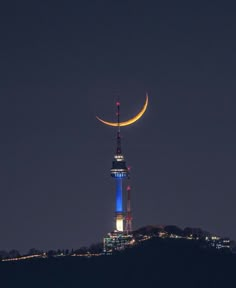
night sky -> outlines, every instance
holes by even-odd
[[[24,252],[33,247],[40,249],[76,248],[101,241],[103,236],[114,228],[113,221],[115,202],[115,182],[110,176],[111,163],[115,149],[115,129],[103,125],[96,120],[95,115],[115,122],[115,102],[119,96],[121,104],[121,121],[136,115],[144,103],[146,90],[149,94],[149,106],[143,118],[131,126],[122,129],[122,145],[127,164],[131,166],[132,206],[135,228],[149,224],[173,224],[183,227],[200,227],[211,232],[236,239],[235,219],[236,187],[235,173],[236,169],[236,137],[235,133],[236,115],[236,22],[234,1],[79,1],[13,1],[1,1],[0,8],[0,230],[0,250],[16,248]]]

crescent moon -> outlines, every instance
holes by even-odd
[[[148,105],[148,94],[146,94],[146,99],[144,105],[138,114],[132,118],[126,121],[122,122],[120,122],[120,125],[121,127],[130,125],[134,123],[142,117],[146,110]],[[118,125],[118,123],[116,122],[109,122],[102,119],[97,116],[96,117],[97,119],[104,124],[110,126],[117,127]]]

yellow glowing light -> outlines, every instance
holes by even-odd
[[[123,218],[117,218],[116,221],[116,230],[122,232],[123,232],[124,228],[123,227]]]
[[[145,112],[147,108],[148,104],[148,94],[146,94],[146,100],[144,105],[140,112],[135,116],[132,118],[126,121],[122,122],[120,122],[120,126],[122,127],[123,126],[127,126],[132,124],[141,118]],[[109,126],[117,127],[118,125],[118,123],[116,122],[111,122],[105,121],[100,118],[97,115],[96,117],[97,119],[104,124],[108,125]]]

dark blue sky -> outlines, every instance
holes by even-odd
[[[122,119],[126,119],[135,114],[144,103],[146,90],[150,96],[150,105],[144,117],[132,126],[122,129],[124,154],[128,163],[132,168],[132,204],[135,228],[149,224],[175,224],[180,226],[201,227],[214,233],[236,239],[235,220],[236,184],[235,180],[236,146],[235,126],[236,122],[236,29],[235,6],[233,1],[92,1],[59,1],[6,1],[0,4],[0,203],[0,249],[16,248],[24,252],[32,247],[44,249],[57,248],[74,248],[100,241],[105,233],[113,229],[113,214],[115,203],[115,183],[109,176],[115,145],[115,130],[98,123],[95,118],[97,114],[108,120],[115,120],[115,100],[120,96]]]

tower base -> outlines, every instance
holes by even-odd
[[[116,228],[117,232],[122,233],[123,233],[124,229],[123,225],[124,226],[123,220],[124,222],[124,217],[122,212],[116,212],[115,215]]]
[[[103,244],[104,244],[103,249],[104,253],[108,255],[113,253],[115,251],[119,251],[134,245],[135,241],[132,234],[123,233],[119,231],[113,231],[115,232],[108,233],[106,237],[104,237]]]

